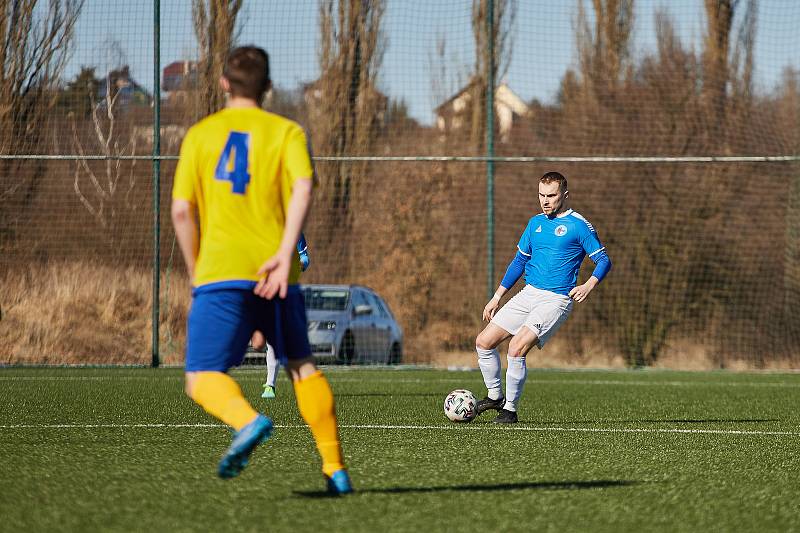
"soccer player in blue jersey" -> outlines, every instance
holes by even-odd
[[[175,231],[193,286],[188,324],[185,372],[185,391],[193,401],[234,430],[232,441],[219,463],[217,475],[227,479],[238,475],[247,464],[254,449],[271,436],[274,426],[272,420],[254,410],[228,371],[242,362],[253,331],[262,331],[281,359],[287,359],[299,410],[316,443],[329,493],[338,495],[353,492],[344,464],[332,391],[324,375],[316,368],[308,340],[304,301],[298,282],[300,270],[296,246],[311,202],[313,169],[304,131],[298,124],[259,108],[270,85],[268,56],[263,49],[248,46],[237,48],[229,54],[220,83],[230,96],[224,109],[207,117],[190,128],[182,144],[173,186],[172,215]]]
[[[517,409],[526,378],[526,355],[534,346],[541,349],[568,317],[575,302],[583,302],[610,270],[611,262],[592,225],[581,215],[569,208],[567,182],[566,178],[558,172],[549,172],[540,177],[538,195],[542,213],[531,218],[519,241],[516,255],[509,265],[498,289],[483,310],[483,319],[490,322],[476,338],[476,348],[479,366],[488,392],[487,397],[478,402],[476,412],[480,414],[491,409],[500,411],[493,422],[507,424],[518,422]],[[498,344],[511,337],[508,349],[505,397],[501,388],[501,365]],[[578,272],[583,259],[587,255],[594,261],[595,268],[590,278],[583,284],[577,285]],[[501,299],[524,273],[526,286],[498,311]]]
[[[274,349],[271,345],[266,342],[263,333],[256,331],[253,335],[251,341],[252,348],[257,351],[265,350],[265,360],[267,372],[266,380],[263,386],[263,391],[261,397],[265,399],[274,399],[276,396],[276,389],[277,373],[280,365]],[[301,267],[301,271],[306,271],[310,264],[310,259],[308,253],[308,246],[304,234],[301,233],[300,239],[297,244],[297,249],[299,256]]]

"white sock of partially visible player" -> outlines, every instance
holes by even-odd
[[[506,401],[503,409],[511,411],[516,411],[518,402],[521,396],[527,374],[526,361],[526,357],[515,357],[507,356],[508,366],[506,373]]]
[[[478,363],[486,386],[488,391],[488,397],[494,401],[502,397],[500,356],[498,349],[493,349],[489,350],[480,348],[476,346],[476,350],[478,355]]]
[[[277,375],[278,368],[279,364],[277,360],[275,352],[272,346],[268,344],[267,347],[266,360],[267,372],[267,376],[266,385],[270,386],[274,388],[276,383]]]

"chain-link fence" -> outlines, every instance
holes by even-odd
[[[301,280],[306,284],[362,285],[375,289],[402,328],[404,362],[470,365],[487,293],[497,286],[528,219],[539,211],[536,186],[542,173],[557,169],[569,178],[572,206],[595,225],[615,268],[545,349],[529,356],[533,364],[730,366],[767,367],[797,364],[800,324],[793,311],[800,294],[800,182],[797,177],[800,140],[800,5],[789,1],[656,1],[432,0],[423,4],[387,1],[180,0],[148,3],[90,0],[0,2],[4,11],[0,81],[0,363],[181,364],[190,289],[167,214],[174,168],[183,134],[194,121],[225,104],[217,83],[226,52],[233,44],[255,44],[269,51],[274,88],[264,106],[301,123],[309,132],[316,156],[317,189],[306,229],[312,264]],[[368,342],[382,347],[363,352],[371,360],[386,360],[390,347],[373,335]],[[326,321],[341,330],[331,349],[341,350],[345,332]]]

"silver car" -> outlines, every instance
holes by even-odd
[[[302,286],[308,321],[308,334],[313,354],[321,362],[332,362],[346,364],[365,362],[400,364],[403,356],[403,333],[388,306],[376,293],[367,287],[355,285],[325,285],[311,284]]]

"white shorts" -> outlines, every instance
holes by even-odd
[[[558,329],[570,314],[573,306],[573,300],[568,296],[536,288],[528,284],[520,292],[513,297],[496,313],[491,322],[515,336],[524,325],[538,336],[538,348],[542,348],[547,341]]]

